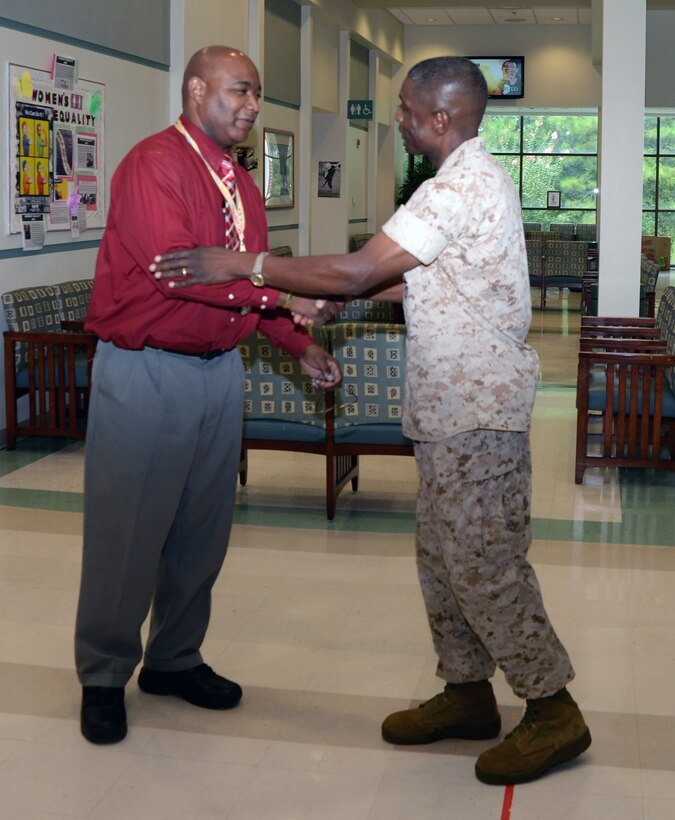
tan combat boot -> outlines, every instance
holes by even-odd
[[[463,684],[446,684],[445,690],[416,708],[393,713],[385,719],[382,725],[382,736],[387,742],[399,744],[425,744],[446,738],[485,739],[496,737],[500,733],[501,721],[491,684],[485,680]]]
[[[591,736],[579,708],[565,688],[553,695],[545,698],[529,700],[521,723],[497,746],[486,751],[479,756],[475,768],[476,777],[482,782],[495,785],[520,784],[537,778],[556,766],[569,761],[586,750],[591,745]]]

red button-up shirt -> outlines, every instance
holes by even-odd
[[[140,349],[146,346],[199,353],[219,349],[230,349],[258,328],[271,340],[297,358],[312,341],[305,331],[298,328],[287,315],[273,312],[280,291],[255,287],[246,279],[222,285],[170,289],[167,280],[157,281],[148,269],[156,255],[173,250],[203,246],[224,246],[223,197],[197,153],[173,126],[138,143],[121,162],[113,176],[108,220],[97,259],[94,287],[85,327],[103,339],[125,349]],[[267,225],[262,197],[247,171],[235,163],[236,182],[246,218],[245,243],[248,251],[267,250]],[[218,173],[223,153],[222,148],[183,116],[183,124],[197,143],[207,161]],[[251,311],[242,316],[240,307],[251,306]]]

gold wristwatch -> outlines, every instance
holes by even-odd
[[[262,271],[265,258],[268,254],[267,252],[261,252],[256,256],[250,277],[250,280],[253,285],[257,287],[265,287],[265,282]]]

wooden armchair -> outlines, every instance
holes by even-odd
[[[675,288],[668,288],[664,294],[656,319],[627,317],[585,317],[582,321],[577,388],[577,417],[575,483],[581,483],[586,468],[593,466],[636,467],[675,470]]]
[[[675,470],[675,461],[672,457],[675,445],[675,397],[665,377],[675,366],[675,354],[647,350],[642,352],[580,351],[577,390],[577,420],[575,482],[581,484],[586,468],[596,466],[655,468]],[[592,440],[599,435],[599,449],[593,449]],[[600,425],[599,431],[593,429],[594,422]]]
[[[50,436],[74,438],[84,438],[91,379],[91,371],[97,340],[93,334],[81,332],[36,332],[4,331],[4,351],[7,449],[14,449],[18,436]],[[28,419],[19,421],[19,402],[22,397],[28,397]]]
[[[18,436],[56,436],[72,438],[84,438],[91,379],[91,370],[97,339],[93,334],[75,330],[64,331],[62,323],[62,303],[58,286],[20,289],[3,294],[3,305],[9,330],[4,332],[4,357],[7,448],[14,449]],[[23,403],[27,404],[27,418],[19,418],[26,413]]]

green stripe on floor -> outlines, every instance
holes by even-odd
[[[675,546],[675,530],[672,526],[672,502],[666,503],[670,488],[662,488],[664,497],[652,514],[645,517],[644,508],[632,506],[629,500],[624,508],[623,520],[619,522],[578,521],[534,518],[532,522],[532,537],[541,540],[611,544],[640,544],[669,547]],[[293,528],[366,532],[415,534],[415,512],[399,512],[388,510],[340,509],[339,503],[333,523],[327,520],[324,507],[284,507],[243,502],[236,504],[234,523],[275,528]],[[8,506],[55,511],[81,513],[83,509],[83,494],[77,493],[15,488],[0,488],[0,506]]]

